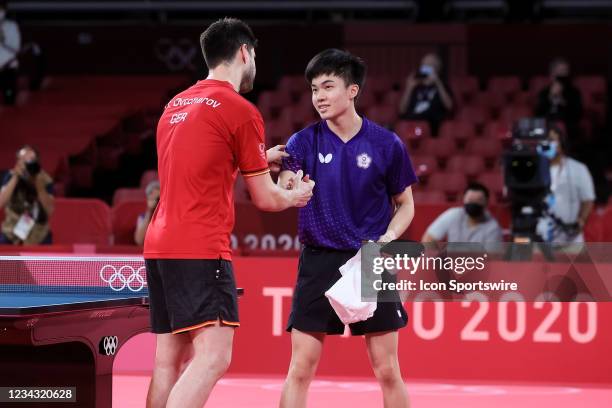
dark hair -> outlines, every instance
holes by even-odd
[[[559,123],[550,123],[548,126],[548,132],[553,131],[558,135],[559,139],[559,143],[564,155],[568,155],[569,145],[567,135],[563,127],[563,122]]]
[[[476,182],[470,182],[464,191],[464,194],[469,191],[479,191],[483,193],[484,194],[487,201],[489,200],[489,192],[488,188],[484,185],[480,183]]]
[[[257,41],[251,29],[247,24],[240,20],[226,17],[215,22],[208,27],[200,36],[200,42],[205,61],[209,69],[213,69],[222,63],[227,62],[231,62],[239,48],[244,44],[250,49],[257,47]]]
[[[312,58],[306,67],[305,74],[308,83],[312,83],[313,79],[322,75],[334,75],[342,78],[347,86],[354,84],[359,85],[359,95],[364,85],[367,68],[364,62],[361,58],[357,57],[346,51],[335,49],[328,49],[321,52]]]
[[[26,144],[22,146],[16,151],[16,157],[19,158],[19,154],[23,149],[27,149],[31,150],[35,153],[37,160],[40,160],[40,155],[38,150],[32,146],[27,144]]]

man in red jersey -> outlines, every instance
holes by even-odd
[[[230,237],[234,222],[233,185],[239,169],[244,178],[254,203],[260,210],[279,211],[292,206],[301,207],[307,205],[315,183],[300,174],[296,188],[285,190],[274,184],[269,174],[268,163],[277,162],[284,153],[279,149],[265,150],[263,118],[255,107],[238,94],[252,90],[255,74],[255,52],[256,40],[250,28],[243,21],[227,18],[213,23],[201,36],[200,41],[210,75],[176,96],[167,104],[157,128],[158,171],[161,188],[159,202],[147,231],[144,246],[150,302],[152,332],[157,333],[155,367],[147,399],[147,407],[202,407],[214,386],[230,364],[234,328],[239,325],[236,288],[231,262]],[[180,369],[184,354],[192,346],[195,356],[181,374]]]

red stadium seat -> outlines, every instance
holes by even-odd
[[[466,146],[467,141],[471,139],[476,136],[476,132],[475,128],[473,124],[469,122],[465,122],[457,120],[443,122],[440,128],[439,133],[439,138],[444,139],[453,139],[458,148],[462,148]]]
[[[481,174],[477,180],[488,188],[492,197],[492,202],[496,202],[503,201],[504,197],[504,186],[503,173],[495,171],[492,171]]]
[[[145,189],[141,188],[119,188],[113,193],[112,205],[115,206],[125,201],[139,201],[146,200],[146,196]]]
[[[144,189],[149,183],[153,181],[158,180],[158,174],[157,170],[147,170],[142,174],[140,182],[140,187]]]
[[[547,76],[535,76],[529,79],[529,87],[528,92],[534,95],[536,95],[543,89],[550,84],[550,78]]]
[[[383,104],[386,105],[391,106],[395,106],[397,111],[399,107],[399,103],[403,94],[399,91],[389,91],[384,94],[382,101]]]
[[[441,191],[425,191],[417,190],[413,192],[413,199],[416,204],[441,204],[446,203],[446,195]]]
[[[485,127],[483,134],[486,139],[493,140],[502,140],[507,139],[511,137],[511,127],[508,123],[499,121],[489,122]]]
[[[272,146],[286,142],[290,136],[294,133],[294,124],[290,122],[287,118],[281,118],[283,119],[269,120],[265,122],[265,128],[266,146]]]
[[[134,245],[134,233],[137,223],[137,219],[139,215],[145,213],[147,204],[146,205],[146,200],[141,199],[139,200],[135,200],[123,201],[112,206],[111,213],[113,240],[114,244],[119,245]]]
[[[419,178],[427,177],[438,170],[438,166],[437,159],[433,156],[425,156],[419,155],[417,156],[412,156],[411,159],[413,167]]]
[[[465,106],[459,110],[459,111],[455,119],[471,123],[479,128],[482,128],[486,122],[490,119],[490,115],[487,109],[481,106]]]
[[[513,106],[510,106],[502,110],[499,117],[499,120],[511,125],[519,119],[533,116],[533,108],[526,106],[517,105]]]
[[[428,139],[431,137],[431,130],[428,122],[422,121],[409,121],[401,120],[395,125],[395,130],[398,135],[405,143],[413,148],[417,148],[421,140]]]
[[[500,162],[503,150],[501,141],[497,139],[481,138],[483,139],[474,139],[467,145],[466,149],[469,154],[478,156],[484,159],[487,168],[492,168],[495,164]]]
[[[470,101],[479,89],[478,78],[471,76],[466,76],[464,77],[455,77],[450,79],[450,87],[456,99],[459,103],[464,102]]]
[[[500,92],[489,90],[490,91],[480,92],[476,94],[471,104],[472,106],[476,106],[481,107],[487,112],[489,117],[497,116],[502,109],[502,108],[508,104],[507,100],[506,95]]]
[[[581,91],[583,99],[588,100],[592,100],[600,102],[604,102],[607,91],[607,85],[605,77],[601,76],[580,76],[575,78],[574,85]]]
[[[374,92],[370,90],[366,87],[362,93],[361,92],[358,98],[356,104],[358,112],[362,112],[375,105],[378,101]]]
[[[466,179],[464,174],[449,172],[439,172],[431,175],[427,183],[427,191],[441,191],[446,195],[446,199],[451,202],[456,201],[465,188],[466,186]]]
[[[456,152],[455,142],[451,139],[446,138],[437,138],[435,139],[429,139],[423,140],[419,149],[419,153],[426,155],[435,156],[437,159],[440,167],[444,167],[447,159],[457,153]]]
[[[612,225],[612,204],[608,204],[605,209],[601,215],[602,223],[604,227],[602,237],[602,242],[612,242],[612,228],[609,227]]]
[[[282,108],[291,104],[291,97],[289,93],[283,90],[277,91],[263,91],[259,96],[257,106],[265,120],[278,117]]]
[[[299,98],[301,93],[310,89],[303,75],[286,75],[281,78],[277,86],[277,90],[287,92],[291,97],[294,101]]]
[[[71,244],[80,243],[106,245],[110,243],[112,230],[111,223],[110,209],[102,200],[94,199],[55,198],[55,209],[50,222],[53,235],[53,242],[57,244]]]
[[[397,106],[387,105],[375,105],[366,110],[366,117],[371,120],[383,126],[388,127],[392,127],[397,120]]]
[[[366,80],[364,90],[368,89],[368,91],[378,95],[384,94],[392,90],[393,86],[393,81],[386,77],[371,77]]]
[[[450,172],[464,173],[467,176],[468,180],[474,180],[478,175],[484,171],[485,167],[485,162],[482,156],[475,155],[464,155],[460,156],[455,156],[450,158],[447,164],[446,170]]]
[[[519,76],[501,76],[490,78],[488,82],[487,89],[490,92],[501,93],[511,98],[517,93],[521,90],[521,82]]]

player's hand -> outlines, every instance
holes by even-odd
[[[379,243],[387,243],[393,241],[397,239],[395,232],[388,230],[385,234],[381,235],[378,240]]]
[[[315,185],[314,181],[309,179],[309,175],[303,176],[303,171],[299,170],[296,175],[294,179],[294,185],[292,191],[294,194],[293,206],[298,207],[305,207],[313,195],[313,189]]]
[[[269,164],[270,170],[273,172],[279,172],[281,168],[282,158],[291,156],[285,152],[285,145],[277,145],[267,150],[266,155],[267,160]]]

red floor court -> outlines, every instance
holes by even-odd
[[[551,407],[560,408],[600,408],[609,407],[612,400],[612,388],[593,388],[551,385],[520,385],[459,383],[453,382],[408,382],[407,386],[411,401],[411,408],[440,408],[444,407],[463,408],[547,408]],[[277,406],[283,379],[279,377],[243,377],[231,376],[220,381],[207,404],[207,408],[269,408]],[[317,379],[312,385],[308,407],[319,408],[337,408],[341,406],[353,408],[371,408],[382,407],[381,395],[377,384],[370,380],[334,378]],[[149,375],[115,375],[113,385],[113,407],[122,408],[144,408]]]

